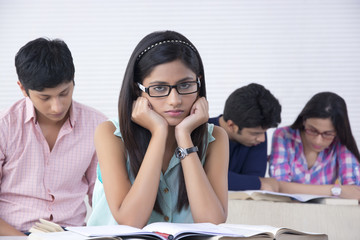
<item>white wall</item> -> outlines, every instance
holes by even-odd
[[[0,110],[4,110],[22,96],[16,84],[17,79],[14,64],[14,57],[19,48],[29,41],[42,36],[53,38],[60,38],[66,41],[72,51],[76,67],[76,86],[73,98],[101,110],[110,117],[117,116],[117,100],[124,70],[133,48],[143,36],[153,31],[168,29],[179,31],[188,37],[199,49],[204,61],[211,117],[221,113],[227,96],[236,88],[252,82],[263,84],[278,97],[283,107],[281,126],[291,124],[306,102],[312,95],[320,91],[333,91],[344,97],[347,102],[353,132],[358,143],[360,143],[360,59],[360,0],[242,0],[170,1],[166,0],[156,1],[141,0],[135,1],[105,0],[64,0],[60,1],[48,0],[0,0]]]

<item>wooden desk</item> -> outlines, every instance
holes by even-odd
[[[265,201],[243,200],[229,200],[227,223],[242,224],[269,225],[277,227],[286,227],[308,232],[313,232],[326,233],[330,240],[339,240],[360,239],[360,205],[330,205],[311,203],[297,203],[275,202]]]

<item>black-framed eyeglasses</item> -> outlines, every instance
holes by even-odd
[[[315,129],[308,128],[304,128],[306,134],[310,135],[311,136],[316,136],[321,135],[323,139],[330,140],[336,137],[336,133],[332,131],[328,131],[322,132],[321,133]]]
[[[182,95],[186,95],[191,94],[198,92],[201,86],[201,83],[198,77],[196,81],[187,81],[179,83],[175,85],[167,85],[165,84],[153,85],[146,88],[146,87],[139,83],[137,83],[138,86],[140,90],[147,93],[150,97],[163,97],[168,96],[173,88],[175,88],[178,94]]]

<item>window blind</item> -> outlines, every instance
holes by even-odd
[[[91,106],[103,112],[109,117],[117,117],[117,100],[126,65],[132,51],[141,38],[152,31],[169,29],[179,31],[189,38],[199,50],[204,62],[208,96],[211,117],[221,114],[227,96],[235,89],[253,82],[262,84],[272,92],[282,103],[282,126],[291,124],[312,95],[321,91],[333,91],[342,96],[347,103],[353,133],[358,143],[360,142],[360,67],[360,0],[317,0],[313,1],[299,0],[246,0],[168,1],[162,0],[154,1],[140,0],[136,1],[56,0],[0,0],[0,110],[4,110],[22,96],[16,83],[17,79],[14,64],[14,57],[19,48],[29,41],[39,37],[60,38],[66,42],[72,52],[76,69],[74,99]],[[270,138],[273,130],[269,130]]]

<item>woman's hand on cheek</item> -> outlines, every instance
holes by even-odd
[[[191,134],[194,129],[207,122],[209,117],[208,108],[208,102],[205,97],[201,97],[196,100],[191,108],[189,116],[188,116],[179,123],[176,127],[176,132],[180,132],[187,133]]]
[[[132,117],[132,121],[133,121],[139,125],[147,129],[152,133],[153,133],[158,129],[167,129],[167,123],[165,119],[153,110],[151,105],[147,98],[143,97],[138,97],[136,101],[135,100],[133,104]]]

